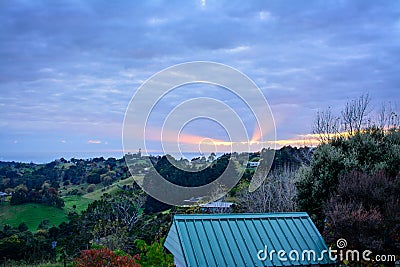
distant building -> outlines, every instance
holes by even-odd
[[[0,200],[1,202],[5,202],[5,198],[6,196],[10,196],[12,194],[8,194],[4,192],[2,192],[0,190]]]
[[[227,212],[231,210],[232,206],[235,203],[230,202],[226,202],[222,201],[218,200],[220,201],[217,201],[205,204],[201,204],[200,206],[202,209],[202,211],[211,213],[218,212]]]
[[[335,262],[329,258],[328,247],[307,213],[299,212],[297,213],[238,214],[201,214],[175,215],[164,245],[174,256],[174,261],[177,267],[202,266],[323,266],[334,266]]]
[[[248,162],[247,164],[247,168],[254,168],[258,167],[260,162]]]
[[[126,154],[125,153],[125,158],[126,160],[141,159],[142,155],[141,150],[140,148],[137,153],[133,153],[129,152]]]

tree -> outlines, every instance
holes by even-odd
[[[95,244],[104,246],[112,250],[127,250],[130,248],[129,243],[129,239],[127,229],[128,227],[124,225],[124,224],[117,220],[112,221],[110,220],[99,220],[94,227],[92,234],[93,234]]]
[[[90,184],[87,188],[87,192],[90,193],[94,191],[95,191],[96,187],[96,185],[94,184]]]
[[[18,230],[21,232],[27,231],[28,229],[28,225],[27,227],[26,223],[23,222],[18,225]]]
[[[360,131],[373,125],[373,119],[367,116],[372,112],[369,108],[370,98],[368,94],[363,94],[359,98],[347,101],[344,108],[341,112],[341,116],[334,116],[330,107],[324,111],[317,112],[316,117],[313,123],[313,134],[317,134],[321,142],[327,142],[339,136],[348,135],[352,136]]]
[[[345,157],[346,157],[341,149],[328,144],[323,143],[319,147],[315,149],[310,166],[303,166],[299,171],[299,178],[296,182],[297,194],[297,203],[300,210],[307,211],[313,220],[321,230],[323,226],[324,217],[323,207],[324,203],[328,198],[331,192],[332,192],[336,189],[338,177],[343,171],[345,167]]]
[[[320,141],[322,142],[326,142],[332,138],[332,137],[340,132],[340,118],[338,117],[334,117],[332,114],[330,107],[328,109],[324,111],[318,112],[317,113],[316,117],[313,123],[313,134],[319,135],[318,136]]]
[[[62,208],[65,205],[63,199],[58,196],[58,192],[55,188],[51,187],[46,190],[43,190],[41,203],[51,206],[54,206],[58,208]]]
[[[350,135],[354,135],[356,133],[360,132],[367,123],[367,117],[369,113],[368,106],[370,102],[370,98],[368,94],[364,94],[366,95],[362,95],[357,99],[347,102],[344,109],[341,113],[342,117],[342,123],[344,127],[343,130],[348,132]]]
[[[120,191],[110,199],[109,197],[108,200],[110,202],[112,211],[116,214],[117,219],[122,221],[128,228],[129,233],[133,228],[135,224],[143,214],[143,207],[146,199],[146,195],[140,191],[135,192],[131,191]]]
[[[131,191],[120,191],[114,195],[105,194],[100,200],[96,201],[89,205],[87,210],[82,213],[82,220],[89,230],[93,237],[96,244],[104,245],[112,249],[123,249],[125,250],[131,248],[131,244],[128,235],[135,227],[138,221],[142,217],[143,211],[143,207],[146,196],[140,191],[135,192]]]
[[[74,258],[78,256],[82,250],[87,249],[90,245],[91,240],[93,240],[93,236],[92,232],[93,228],[93,221],[91,221],[85,216],[81,216],[75,212],[70,212],[68,215],[68,222],[64,222],[59,225],[59,230],[57,230],[50,228],[49,232],[53,234],[52,239],[57,241],[57,249],[58,253],[69,257],[70,258]]]
[[[91,172],[87,177],[87,182],[91,184],[99,184],[101,181],[100,174],[97,172]]]
[[[28,202],[28,196],[27,198],[28,191],[26,187],[22,187],[18,189],[13,193],[13,194],[11,198],[10,203],[12,205],[16,205]]]
[[[344,134],[340,133],[321,140],[321,144],[314,150],[313,157],[309,166],[304,166],[300,171],[299,179],[296,184],[298,204],[300,209],[309,212],[312,218],[321,230],[323,227],[323,222],[325,218],[324,211],[324,204],[329,198],[331,193],[336,192],[338,184],[338,178],[342,175],[347,174],[355,170],[361,171],[367,174],[373,174],[383,170],[391,177],[395,177],[400,169],[400,131],[399,127],[386,128],[375,125],[374,121],[370,115],[369,105],[370,99],[368,95],[363,95],[357,99],[347,102],[344,109],[341,113],[340,128],[346,131],[349,134]],[[334,116],[329,113],[329,115],[324,116],[321,125],[327,125]],[[318,128],[314,128],[314,132],[324,134],[323,130],[330,127],[322,127]],[[317,121],[320,116],[317,113]],[[382,121],[388,120],[382,117]]]
[[[42,220],[38,226],[38,229],[40,229],[44,230],[49,229],[50,225],[50,221],[47,219],[43,219],[45,220]]]
[[[400,117],[399,113],[393,105],[393,104],[389,102],[390,103],[383,104],[378,114],[378,120],[377,124],[380,128],[385,129],[395,129],[399,127],[400,125]]]
[[[139,263],[143,266],[151,266],[170,267],[174,266],[173,255],[164,253],[163,247],[164,239],[162,239],[158,242],[156,241],[149,245],[143,240],[137,239],[134,244],[139,248],[140,252]]]
[[[283,171],[276,171],[268,175],[259,188],[253,192],[249,192],[247,185],[239,192],[237,197],[238,201],[239,211],[244,212],[256,213],[275,212],[288,212],[296,210],[296,204],[295,200],[296,194],[296,189],[294,181],[295,179],[295,172],[285,168]]]

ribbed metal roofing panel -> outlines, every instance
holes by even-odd
[[[297,213],[240,214],[206,214],[184,215],[175,215],[171,228],[164,245],[174,256],[177,263],[183,266],[281,266],[323,264],[333,264],[326,252],[323,259],[318,259],[322,251],[328,249],[324,241],[307,213],[299,212]],[[262,261],[257,256],[258,251],[262,250],[266,245],[269,253],[275,249],[275,256]],[[305,250],[312,250],[316,252],[316,260],[301,259],[301,253]],[[295,249],[300,255],[299,260],[290,260],[288,253]],[[280,260],[277,255],[278,250],[285,250],[287,260]]]

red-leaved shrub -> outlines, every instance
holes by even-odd
[[[324,234],[326,241],[330,244],[334,244],[340,238],[345,238],[349,244],[349,248],[363,250],[372,250],[376,253],[394,253],[398,252],[400,221],[400,175],[394,178],[387,175],[383,170],[372,174],[358,171],[354,171],[339,177],[338,189],[332,193],[332,197],[325,203],[325,212],[326,220]]]
[[[94,249],[86,250],[82,251],[79,258],[75,259],[74,266],[77,267],[105,267],[109,266],[116,267],[140,267],[140,264],[136,263],[139,257],[138,255],[132,256],[128,255],[124,256],[118,256],[112,251],[107,248],[103,248],[99,249]]]

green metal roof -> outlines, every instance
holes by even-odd
[[[327,246],[322,237],[306,212],[296,213],[239,214],[207,214],[185,215],[175,215],[169,232],[164,245],[174,256],[177,266],[280,266],[322,264],[333,264],[327,253],[321,255],[322,250],[328,250]],[[316,257],[309,260],[307,252],[302,259],[302,252],[312,250],[316,252]],[[265,250],[266,245],[268,258],[259,260],[265,253],[257,255],[260,250]],[[280,260],[277,254],[279,250],[285,250],[287,260],[284,260],[285,255],[281,255]],[[293,249],[299,253],[299,257],[294,254],[290,254]],[[289,254],[293,258],[299,258],[297,260],[290,260]],[[272,250],[277,252],[270,257]]]

